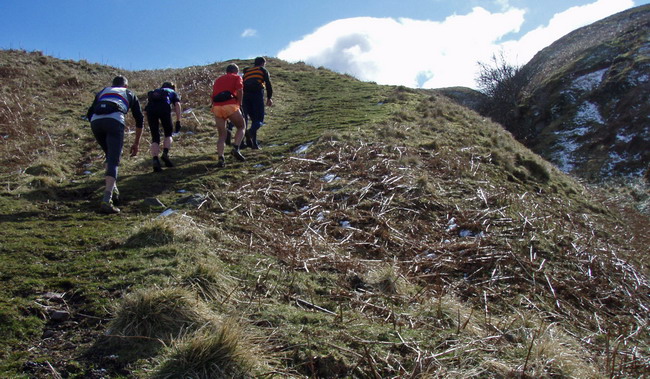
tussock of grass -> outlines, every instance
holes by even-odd
[[[174,342],[172,346],[152,375],[154,379],[188,378],[203,379],[228,378],[254,378],[254,370],[263,366],[264,362],[250,337],[245,335],[240,326],[230,319],[219,323],[210,323],[193,334],[184,337]]]
[[[214,316],[204,304],[200,302],[188,291],[180,288],[155,288],[136,291],[124,297],[115,311],[115,316],[109,326],[109,334],[126,337],[142,337],[166,341],[180,336],[189,331],[199,329],[211,320]]]
[[[190,217],[183,215],[173,214],[166,217],[159,217],[145,223],[134,232],[125,242],[125,246],[133,248],[168,245],[168,244],[189,242],[196,243],[204,243],[208,240],[199,227]]]
[[[543,183],[547,183],[551,178],[549,171],[539,159],[530,158],[517,155],[516,164],[526,169],[529,176],[538,181]]]
[[[210,302],[222,302],[234,296],[235,286],[236,284],[234,279],[223,272],[223,268],[217,265],[204,263],[200,263],[193,266],[189,272],[184,273],[180,279],[180,285],[189,289],[197,293],[204,300]]]
[[[373,270],[368,273],[368,282],[380,292],[389,295],[399,295],[404,294],[407,290],[408,284],[402,275],[400,275],[399,270],[395,265],[386,264]]]
[[[533,377],[538,377],[550,374],[560,377],[583,378],[597,378],[599,376],[592,363],[585,360],[581,355],[581,349],[568,337],[554,326],[551,325],[541,330],[528,331],[530,332],[520,353],[526,357],[525,361],[527,374]]]
[[[25,169],[25,173],[30,175],[37,176],[46,176],[58,178],[62,178],[66,175],[66,171],[59,162],[53,159],[47,159],[36,162],[29,167]]]

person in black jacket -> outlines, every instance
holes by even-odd
[[[266,60],[262,57],[256,57],[253,67],[244,68],[243,75],[244,91],[242,104],[244,113],[246,118],[250,117],[251,121],[251,125],[247,133],[246,144],[253,149],[259,149],[259,145],[257,139],[257,132],[264,122],[265,110],[265,105],[272,106],[273,102],[272,98],[273,92],[269,71],[265,68]],[[266,103],[264,100],[264,93],[266,89]]]
[[[115,76],[110,87],[106,87],[96,94],[94,100],[87,113],[87,117],[91,124],[91,128],[94,136],[104,152],[106,157],[105,186],[103,198],[101,202],[100,211],[104,213],[117,213],[121,212],[115,205],[119,200],[119,192],[116,186],[118,168],[124,142],[125,116],[130,109],[136,123],[136,130],[135,141],[131,148],[131,156],[137,155],[144,121],[144,117],[138,99],[132,91],[128,89],[128,80],[122,76]]]
[[[160,151],[160,126],[162,126],[164,135],[162,159],[166,167],[172,167],[174,166],[169,157],[169,153],[173,140],[174,125],[172,123],[171,111],[173,109],[176,116],[176,131],[180,131],[181,126],[180,122],[181,116],[181,109],[180,98],[175,89],[175,85],[170,82],[164,82],[161,87],[148,92],[148,102],[145,108],[146,117],[151,133],[152,142],[150,147],[154,172],[158,172],[162,170],[160,161],[158,156]]]

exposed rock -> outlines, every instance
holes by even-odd
[[[42,295],[43,299],[56,303],[63,303],[64,301],[64,293],[48,292]]]
[[[50,319],[57,322],[61,322],[69,320],[71,316],[70,312],[62,310],[55,310],[50,313]]]
[[[199,207],[206,201],[207,201],[208,197],[206,195],[202,194],[192,194],[194,195],[187,196],[180,199],[175,202],[176,204],[181,205],[185,204],[188,205]]]

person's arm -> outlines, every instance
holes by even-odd
[[[133,145],[131,146],[130,153],[131,157],[135,157],[138,154],[139,150],[139,146],[143,130],[143,128],[141,127],[136,127],[135,139]]]
[[[236,97],[238,104],[241,108],[242,104],[243,98],[243,89],[241,88],[239,89],[238,89],[236,93]]]
[[[131,112],[136,122],[136,128],[142,128],[144,124],[144,117],[138,98],[134,95],[136,94],[131,93],[131,100],[130,102]]]
[[[180,101],[174,103],[174,112],[176,116],[176,122],[180,122],[181,118],[182,108],[180,102]]]
[[[139,150],[139,146],[143,129],[144,123],[144,118],[138,98],[132,93],[131,110],[132,114],[136,122],[136,132],[135,139],[134,143],[131,148],[131,156],[136,156]]]
[[[273,91],[269,72],[265,68],[264,73],[265,87],[266,89],[267,99],[266,103],[269,107],[273,105],[272,95],[273,97]]]
[[[238,79],[236,83],[234,88],[236,89],[235,96],[237,100],[237,104],[241,107],[242,107],[243,99],[243,79],[241,76],[237,76]]]
[[[94,110],[95,106],[97,103],[97,96],[95,96],[93,102],[89,108],[88,109],[86,115],[87,120],[90,122],[94,114]]]

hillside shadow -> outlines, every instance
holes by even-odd
[[[0,223],[9,222],[25,222],[31,220],[36,217],[41,217],[42,213],[34,211],[29,211],[25,212],[21,212],[9,214],[0,214]]]
[[[145,338],[112,336],[100,336],[97,340],[82,353],[81,359],[86,360],[114,375],[124,375],[128,376],[133,374],[129,368],[134,362],[144,359],[149,359],[156,356],[164,346],[163,342],[158,340]]]
[[[120,191],[120,207],[136,206],[145,199],[157,197],[170,192],[188,193],[200,191],[196,188],[210,182],[235,181],[247,176],[254,175],[269,168],[295,154],[294,147],[282,146],[279,151],[270,147],[265,150],[254,151],[246,148],[243,152],[248,159],[244,162],[238,162],[228,155],[226,159],[226,168],[217,167],[216,154],[205,154],[189,157],[178,157],[174,159],[175,166],[171,168],[164,167],[162,172],[144,171],[140,166],[137,172],[123,173],[119,175],[117,184]],[[99,213],[98,205],[103,189],[103,175],[70,180],[66,185],[51,187],[41,187],[25,193],[23,197],[31,202],[46,203],[58,203],[79,212]],[[45,212],[24,212],[20,214],[2,215],[2,221],[14,221],[26,219],[30,217],[54,217],[56,213]],[[227,145],[226,154],[231,149]]]
[[[196,157],[175,159],[176,166],[172,168],[164,168],[162,172],[139,172],[120,175],[117,182],[122,202],[131,202],[157,196],[175,187],[180,187],[187,183],[207,175],[219,174],[215,159],[208,155]],[[66,185],[53,187],[41,187],[25,193],[23,197],[32,202],[52,202],[73,203],[80,211],[91,210],[95,207],[95,202],[103,190],[103,176],[68,182]],[[43,215],[39,212],[20,212],[22,214],[2,215],[2,219],[13,220]]]

